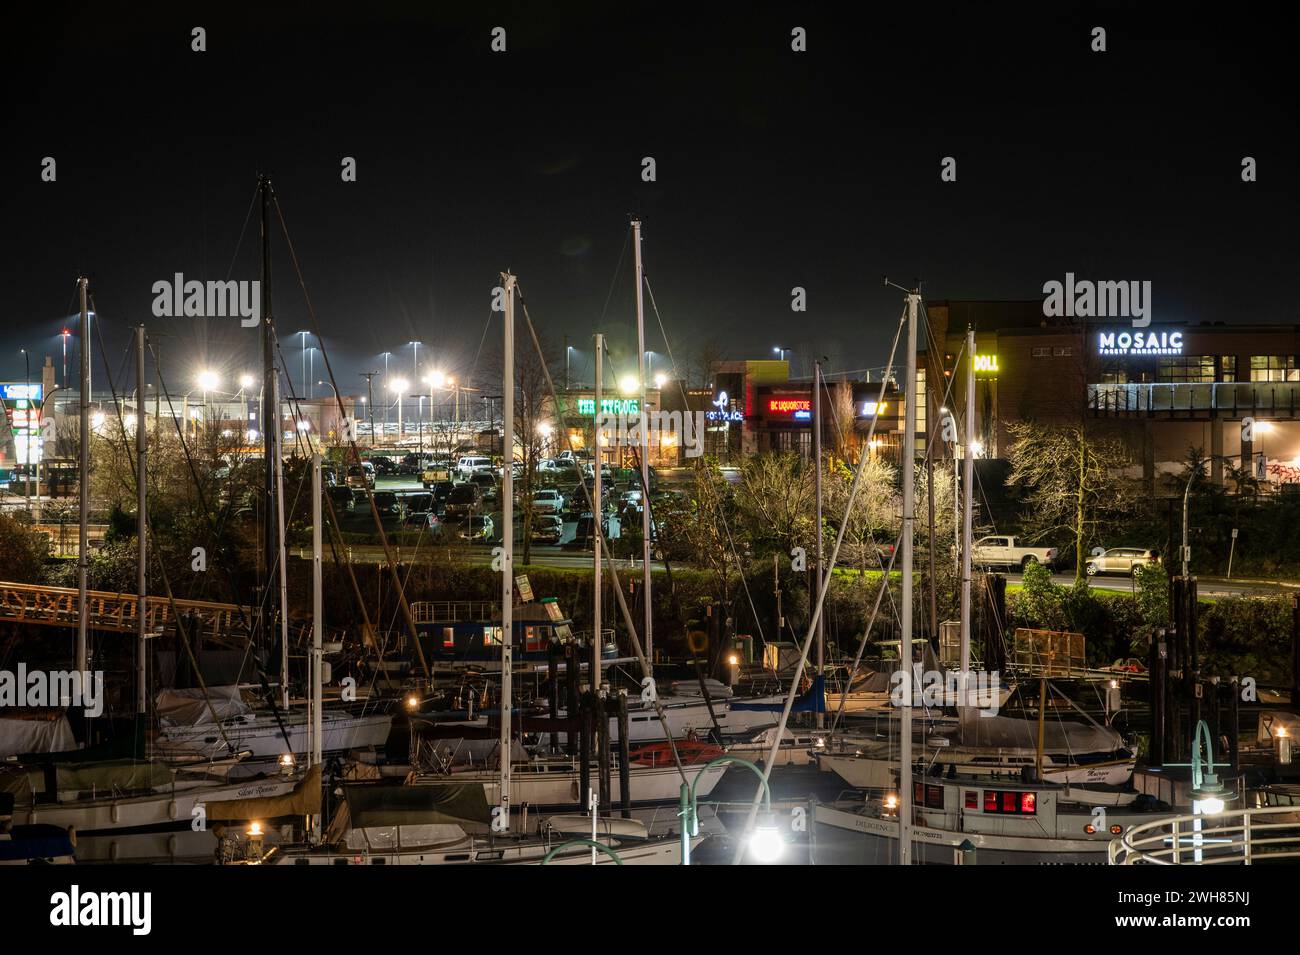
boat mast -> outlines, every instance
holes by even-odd
[[[651,546],[650,492],[648,473],[648,421],[646,407],[647,384],[643,300],[643,271],[641,241],[641,220],[636,216],[631,221],[633,231],[636,285],[636,305],[638,348],[640,468],[641,472],[643,557],[644,647],[648,668],[653,671],[652,599],[650,558]]]
[[[602,386],[604,335],[596,332],[595,337],[595,372],[594,395],[595,399],[594,474],[592,528],[593,552],[593,637],[590,660],[590,677],[592,689],[599,690],[601,680],[601,656],[603,648],[602,627],[602,534],[603,501],[601,431]]]
[[[322,718],[323,696],[323,597],[322,574],[322,456],[318,449],[312,457],[312,526],[313,636],[310,660],[311,682],[311,721],[310,725],[311,743],[309,767],[320,766],[323,760]],[[310,826],[314,841],[318,841],[320,829],[320,814],[313,814]]]
[[[815,471],[815,514],[816,555],[815,570],[817,582],[817,596],[819,600],[824,586],[822,524],[823,487],[821,396],[821,363],[818,359],[814,362],[813,427],[813,436]],[[819,615],[817,623],[816,647],[817,677],[823,677],[825,670],[824,637],[824,618]],[[825,714],[820,707],[815,716],[817,729],[825,727]]]
[[[78,280],[80,304],[80,353],[79,494],[79,535],[78,568],[79,610],[78,633],[75,652],[75,667],[83,680],[88,678],[88,543],[90,414],[90,375],[91,359],[87,297],[88,278],[83,277]]]
[[[274,373],[272,388],[276,409],[277,452],[274,463],[275,489],[275,524],[277,547],[276,559],[278,564],[279,590],[279,614],[281,655],[280,668],[281,705],[287,711],[290,703],[287,580],[283,478],[283,460],[278,452],[280,427],[279,416],[280,398],[278,373]]]
[[[138,597],[137,618],[137,715],[143,720],[147,712],[147,688],[146,684],[147,652],[146,634],[147,622],[147,448],[145,413],[145,327],[142,323],[136,330],[136,432],[137,454],[137,591]]]
[[[269,614],[273,555],[277,553],[276,480],[276,463],[279,459],[280,427],[274,338],[275,332],[272,304],[270,237],[270,209],[273,193],[269,178],[262,174],[259,178],[260,210],[260,227],[262,258],[260,299],[263,360],[262,423],[264,457],[265,503],[263,522],[262,633],[263,642],[270,639],[270,629],[267,625]],[[281,673],[282,701],[287,705],[286,675]]]
[[[971,558],[973,523],[973,450],[975,438],[975,362],[974,358],[975,334],[973,329],[968,328],[966,346],[967,368],[965,402],[965,441],[962,480],[962,533],[960,555],[961,562],[959,699],[962,705],[969,705],[968,689],[971,653],[971,586],[972,564]]]
[[[502,575],[501,676],[499,757],[501,818],[503,826],[509,826],[511,803],[511,742],[513,612],[513,503],[514,415],[514,294],[516,278],[512,273],[501,273],[504,292],[503,376],[502,408],[503,424],[502,517],[503,521],[501,571]]]
[[[906,675],[900,721],[900,781],[898,807],[899,829],[899,865],[911,865],[912,795],[912,708],[915,678],[915,668],[913,664],[913,566],[915,503],[915,457],[917,414],[917,353],[919,292],[913,291],[907,294],[908,332],[905,385],[906,394],[902,460],[902,550],[900,614],[901,620],[900,663]]]

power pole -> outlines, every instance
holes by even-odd
[[[137,532],[138,536],[137,559],[137,592],[138,596],[137,623],[137,716],[142,719],[147,715],[147,536],[147,446],[145,412],[145,358],[146,342],[145,327],[142,323],[136,330],[136,358],[137,384],[136,411],[137,473]]]

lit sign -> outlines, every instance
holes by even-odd
[[[712,421],[739,422],[743,421],[743,413],[739,411],[727,410],[730,400],[726,391],[720,391],[717,398],[711,401],[716,410],[705,412],[706,419]]]
[[[0,384],[0,396],[6,401],[14,401],[26,399],[34,401],[40,401],[42,397],[42,386],[38,384]]]
[[[887,402],[866,401],[862,406],[862,415],[868,417],[876,416],[878,412],[883,413],[887,407]]]
[[[601,413],[607,415],[640,414],[639,399],[601,398]],[[577,398],[577,412],[582,415],[596,415],[595,398]]]
[[[1182,331],[1166,332],[1121,331],[1123,332],[1100,332],[1098,339],[1098,353],[1103,355],[1182,355],[1183,335]]]
[[[975,363],[974,368],[977,373],[995,373],[999,372],[998,359],[998,355],[987,355],[975,354],[974,359]]]
[[[809,417],[811,413],[811,398],[782,397],[768,398],[767,409],[770,414],[791,415],[795,417]]]

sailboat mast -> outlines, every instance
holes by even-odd
[[[91,359],[87,297],[88,278],[83,277],[78,280],[80,304],[80,351],[79,495],[78,606],[79,612],[78,633],[75,652],[75,665],[83,680],[88,677],[88,514],[89,510],[90,378]]]
[[[816,592],[819,600],[824,586],[823,567],[822,511],[823,499],[822,424],[821,411],[821,363],[818,359],[814,364],[813,425],[813,437],[815,472],[815,519],[816,553],[815,569],[817,584]],[[824,677],[825,667],[824,618],[819,616],[817,623],[816,646],[817,677]],[[816,728],[822,728],[825,724],[825,715],[820,707],[816,713]]]
[[[145,327],[142,323],[136,330],[136,409],[137,477],[137,591],[138,597],[137,620],[137,714],[142,717],[147,714],[147,688],[146,684],[147,652],[146,634],[147,617],[147,443],[145,415]]]
[[[913,659],[913,566],[915,503],[915,461],[917,414],[917,338],[919,292],[910,292],[907,297],[908,337],[905,384],[906,394],[902,460],[902,551],[900,612],[901,620],[900,663],[906,675],[900,717],[900,781],[898,805],[899,831],[899,865],[911,865],[912,795],[912,707],[915,678]]]
[[[593,690],[598,690],[601,682],[602,626],[602,540],[603,494],[602,471],[603,463],[600,425],[601,421],[604,335],[595,333],[595,377],[594,390],[596,415],[594,419],[596,423],[594,438],[594,483],[592,499],[593,583],[593,637],[590,661],[590,677]]]
[[[280,681],[282,706],[286,711],[289,707],[289,652],[288,629],[287,574],[285,546],[285,528],[282,457],[278,452],[280,427],[278,413],[280,405],[279,378],[273,371],[272,388],[276,409],[277,452],[274,462],[274,484],[276,558],[279,582],[279,612],[281,659]]]
[[[323,690],[323,618],[322,541],[322,456],[318,449],[312,456],[312,563],[313,635],[310,667],[311,673],[311,750],[309,766],[319,766],[323,760],[322,719]]]
[[[513,546],[514,538],[513,515],[514,403],[514,296],[516,277],[508,272],[501,275],[504,288],[503,380],[502,403],[503,428],[502,511],[502,584],[501,667],[500,738],[498,755],[500,774],[500,801],[503,824],[509,826],[511,801],[512,704],[513,634]]]
[[[277,551],[276,484],[276,462],[279,458],[280,426],[274,342],[275,332],[272,305],[270,238],[270,209],[272,190],[269,178],[264,175],[259,178],[262,261],[260,298],[263,359],[262,423],[264,458],[264,475],[266,492],[263,519],[263,614],[262,637],[265,642],[271,636],[266,621],[270,605],[273,560]],[[287,697],[287,689],[281,693]]]
[[[974,415],[975,393],[974,357],[975,337],[973,329],[968,328],[966,347],[967,365],[965,407],[965,444],[963,461],[962,492],[961,592],[960,599],[960,666],[959,673],[960,699],[963,705],[967,704],[971,649],[971,578],[972,572],[971,549],[972,544],[973,450],[975,436]]]
[[[643,270],[641,240],[641,219],[634,217],[632,221],[636,285],[636,305],[638,348],[640,467],[642,492],[642,542],[643,558],[644,648],[648,666],[653,669],[652,600],[650,556],[651,552],[651,532],[648,451],[648,422],[646,406],[647,386],[643,299]]]

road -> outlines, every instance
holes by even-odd
[[[1300,581],[1272,581],[1251,579],[1229,580],[1217,577],[1199,577],[1199,593],[1203,597],[1218,597],[1300,592]],[[592,552],[563,546],[573,539],[577,522],[566,521],[560,545],[533,544],[531,550],[533,565],[575,569],[591,568]],[[1089,581],[1092,588],[1120,592],[1133,592],[1133,581],[1126,576],[1094,576]],[[413,477],[380,477],[376,489],[401,492],[422,491],[422,484]],[[351,549],[354,560],[381,562],[385,557],[379,545],[355,545]],[[477,543],[466,548],[467,558],[471,563],[489,563],[492,558],[492,543]],[[362,510],[356,510],[344,524],[356,524],[357,530],[369,530],[374,526]],[[1074,575],[1057,573],[1052,576],[1053,583],[1064,586],[1073,586]],[[619,569],[639,569],[639,561],[619,560]],[[1008,582],[1013,585],[1022,584],[1022,574],[1007,573]],[[498,526],[497,544],[499,539],[500,511],[488,511]],[[664,570],[661,562],[652,562],[652,570]],[[517,539],[516,554],[520,553]]]

